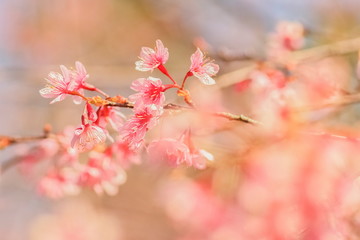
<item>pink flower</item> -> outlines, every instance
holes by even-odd
[[[27,173],[31,172],[35,165],[40,162],[45,160],[53,158],[59,151],[59,143],[54,139],[49,138],[40,141],[33,146],[20,146],[17,150],[19,154],[18,158],[21,158],[21,161],[19,165],[20,169],[23,173]]]
[[[72,94],[74,103],[79,104],[82,102],[82,98],[73,94],[74,93],[78,93],[83,95],[85,89],[89,90],[93,90],[95,87],[85,82],[85,80],[89,77],[83,64],[77,61],[76,63],[76,70],[70,70],[62,65],[60,66],[62,74],[54,72],[50,72],[46,80],[48,84],[47,86],[39,91],[42,96],[46,98],[55,98],[51,103],[64,100],[67,94]]]
[[[164,87],[161,80],[157,78],[149,77],[147,78],[140,78],[134,81],[131,86],[132,89],[138,92],[139,93],[134,94],[129,97],[131,101],[135,101],[135,107],[137,108],[141,108],[148,105],[154,104],[160,106],[162,106],[165,100],[164,89]]]
[[[71,143],[71,146],[81,152],[92,149],[97,145],[105,141],[106,135],[104,129],[100,127],[96,124],[97,116],[90,104],[87,103],[84,112],[82,116],[82,125],[75,129],[74,136]]]
[[[150,161],[154,162],[163,163],[167,163],[173,166],[178,166],[184,164],[188,166],[192,166],[198,169],[204,169],[206,166],[206,160],[213,160],[213,156],[205,150],[195,148],[192,143],[188,138],[187,133],[182,135],[180,140],[169,138],[165,138],[160,140],[156,140],[150,143],[147,149],[148,154]]]
[[[304,43],[304,28],[302,24],[297,22],[288,22],[284,21],[278,23],[276,28],[276,32],[274,36],[273,37],[273,41],[277,41],[278,43],[281,47],[290,51],[296,50],[302,47]]]
[[[76,64],[76,71],[73,71],[73,72],[72,76],[74,81],[77,83],[77,87],[80,88],[85,87],[83,86],[89,85],[85,82],[88,77],[89,79],[89,76],[84,66],[81,62],[77,61],[76,60],[75,66]]]
[[[121,130],[120,136],[122,137],[123,141],[127,143],[131,149],[136,149],[140,147],[144,139],[146,132],[151,128],[157,124],[159,118],[162,113],[162,108],[160,108],[155,105],[150,105],[140,109],[138,109],[132,117],[126,122]]]
[[[107,124],[110,123],[111,126],[114,130],[119,131],[123,125],[125,117],[119,110],[109,106],[102,106],[98,111],[98,116],[97,123],[101,128],[105,129]]]
[[[97,194],[101,194],[104,192],[110,195],[115,195],[118,191],[118,186],[126,181],[126,174],[122,168],[114,163],[111,158],[111,155],[104,153],[91,152],[90,157],[86,165],[80,165],[79,168],[80,172],[79,179],[79,184],[85,186],[92,187]]]
[[[183,164],[183,163],[190,167],[192,163],[190,151],[188,147],[183,143],[177,140],[169,138],[164,139],[152,141],[147,148],[148,155],[151,162],[158,163],[167,163],[174,167]]]
[[[52,170],[48,172],[48,174],[41,179],[38,185],[38,191],[42,194],[50,198],[59,198],[63,197],[67,195],[75,195],[79,193],[80,189],[77,184],[77,176],[73,170],[69,168],[64,168],[60,170]]]
[[[136,70],[141,71],[151,71],[161,65],[165,64],[169,57],[168,49],[164,47],[164,46],[161,40],[156,40],[156,45],[155,50],[147,47],[142,47],[140,54],[140,60],[135,63],[136,65]]]
[[[62,72],[62,74],[55,72],[50,72],[47,79],[46,80],[48,84],[47,86],[39,91],[42,97],[47,98],[56,98],[50,102],[51,104],[60,101],[64,100],[67,94],[72,91],[74,90],[74,84],[71,80],[70,72],[65,66],[61,65],[60,68]]]
[[[113,154],[114,154],[114,158],[124,169],[128,168],[133,164],[140,164],[141,160],[139,153],[129,148],[129,145],[127,144],[123,141],[119,139],[115,142],[115,143],[111,145],[111,149]]]
[[[92,149],[93,148],[98,144],[99,144],[105,141],[106,137],[106,135],[103,129],[99,127],[92,123],[88,123],[86,124],[81,126],[75,129],[74,136],[71,143],[71,146],[81,152]]]
[[[211,77],[215,75],[216,75],[219,70],[219,66],[218,65],[211,62],[209,62],[209,59],[205,59],[203,54],[200,49],[196,49],[198,50],[191,56],[191,64],[190,69],[188,73],[188,77],[193,75],[199,79],[202,83],[207,85],[211,85],[215,84],[215,80]]]

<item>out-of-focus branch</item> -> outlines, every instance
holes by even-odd
[[[305,61],[312,61],[331,56],[336,55],[341,55],[350,53],[358,51],[360,48],[360,37],[357,38],[341,41],[334,43],[302,50],[291,52],[288,59],[292,64],[298,64]],[[245,79],[250,72],[256,68],[257,64],[255,63],[251,63],[245,67],[223,75],[219,77],[217,83],[218,87],[223,88],[227,87],[233,84],[240,82]]]
[[[225,49],[220,49],[218,50],[212,50],[209,55],[213,58],[216,59],[226,62],[241,61],[258,61],[259,59],[249,54],[245,53],[241,53],[241,54],[230,51]]]
[[[45,139],[49,137],[51,130],[51,126],[52,125],[46,124],[43,129],[43,134],[39,136],[21,137],[2,136],[0,136],[0,150],[1,150],[11,145],[17,144],[20,143],[28,142]]]
[[[360,103],[360,93],[356,93],[354,94],[346,95],[339,99],[332,100],[327,102],[316,105],[307,106],[298,108],[297,111],[301,112],[310,111],[314,111],[326,108],[337,107],[354,104]]]
[[[7,160],[2,162],[0,166],[0,172],[3,173],[12,167],[16,165],[22,161],[23,160],[19,157],[15,157],[11,158]]]

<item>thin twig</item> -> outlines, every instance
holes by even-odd
[[[354,104],[360,103],[360,93],[355,93],[357,94],[347,95],[344,96],[340,99],[332,100],[327,102],[316,105],[307,106],[298,108],[297,111],[300,112],[314,111],[323,109],[328,108],[335,107],[339,107]]]
[[[320,46],[306,49],[297,51],[290,53],[288,59],[290,63],[297,64],[307,61],[312,61],[328,57],[335,55],[341,55],[359,51],[360,47],[360,37],[357,38],[345,40],[330,44]],[[218,87],[223,88],[230,86],[243,80],[247,77],[249,73],[257,67],[257,63],[252,63],[242,68],[225,74],[219,77],[217,82]]]
[[[251,124],[262,125],[262,123],[258,121],[244,115],[240,114],[241,115],[236,115],[231,113],[223,112],[212,112],[208,113],[209,112],[205,113],[211,115],[225,118],[229,120],[239,121]],[[171,103],[168,104],[164,105],[164,109],[175,110],[191,110],[196,111],[198,110],[190,106],[184,106]],[[134,105],[128,102],[126,103],[112,103],[107,105],[110,106],[117,107],[130,108],[134,108]]]

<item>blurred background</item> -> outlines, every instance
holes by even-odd
[[[0,0],[0,134],[16,136],[39,135],[45,123],[51,123],[57,132],[67,125],[77,125],[82,108],[75,106],[69,100],[49,106],[49,100],[41,98],[38,92],[44,85],[44,79],[50,71],[58,71],[60,63],[72,67],[77,59],[84,64],[90,75],[89,82],[111,94],[120,94],[126,96],[131,93],[129,85],[135,78],[148,76],[148,73],[135,72],[134,64],[142,46],[153,47],[156,39],[161,39],[170,52],[170,59],[167,66],[176,78],[180,78],[187,70],[189,65],[189,56],[195,51],[194,40],[202,38],[215,49],[226,49],[235,53],[245,53],[260,57],[264,55],[264,46],[268,34],[279,20],[300,21],[311,35],[307,40],[306,46],[314,46],[329,42],[360,36],[360,1],[356,0],[197,0],[108,0],[96,1],[74,0]],[[20,175],[15,168],[8,171],[0,177],[0,235],[2,240],[44,239],[58,239],[42,236],[44,229],[53,229],[65,222],[74,222],[75,226],[80,226],[82,221],[87,222],[95,232],[88,239],[128,239],[133,240],[150,239],[159,240],[174,239],[177,233],[157,202],[154,190],[163,179],[162,175],[147,171],[145,167],[136,167],[128,172],[128,182],[121,187],[118,195],[114,197],[98,197],[91,193],[84,193],[80,196],[57,201],[53,201],[37,195],[32,180]],[[240,66],[220,62],[222,75]],[[0,152],[0,160],[5,161],[13,155],[13,147]],[[109,232],[109,236],[102,236],[102,232]],[[67,239],[79,239],[73,236]]]

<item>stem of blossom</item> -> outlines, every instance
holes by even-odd
[[[164,65],[160,64],[158,67],[159,70],[171,80],[174,84],[175,85],[177,85],[176,81],[171,77]]]
[[[251,118],[241,114],[239,115],[237,115],[225,112],[218,112],[216,113],[211,113],[212,115],[221,117],[226,118],[230,120],[241,121],[247,123],[259,125],[263,125],[264,124]]]
[[[263,125],[264,124],[244,115],[237,115],[225,112],[216,112],[214,113],[206,113],[214,116],[221,117],[225,118],[229,120],[240,121],[251,124],[259,125]],[[175,110],[189,110],[198,111],[192,106],[183,106],[175,104],[170,103],[163,106],[164,109]],[[130,103],[116,103],[112,104],[108,104],[108,106],[118,107],[129,108],[134,108],[134,105]]]
[[[32,141],[45,139],[49,137],[51,133],[51,126],[48,124],[46,124],[43,129],[43,135],[39,136],[27,137],[16,137],[4,136],[0,136],[0,150],[1,150],[11,145],[20,143]]]
[[[107,98],[110,96],[107,94],[103,91],[102,90],[92,86],[93,87],[87,86],[83,86],[82,85],[83,89],[91,91],[95,91],[101,94],[106,98]]]
[[[176,84],[168,84],[164,85],[164,87],[163,92],[164,90],[164,92],[168,90],[169,89],[173,88],[177,88],[180,89],[180,86]]]
[[[83,95],[76,91],[68,91],[67,94],[76,96],[80,96],[83,100],[87,102],[88,100],[88,98],[87,98]]]
[[[188,73],[186,74],[181,85],[181,89],[184,89],[185,83],[188,77],[193,76],[193,73],[189,71],[190,72],[186,72]]]
[[[360,102],[360,93],[354,93],[356,94],[351,94],[343,96],[341,99],[332,100],[318,105],[307,106],[296,109],[296,112],[301,112],[314,111],[326,108],[337,107],[339,107],[347,105],[355,104]]]

